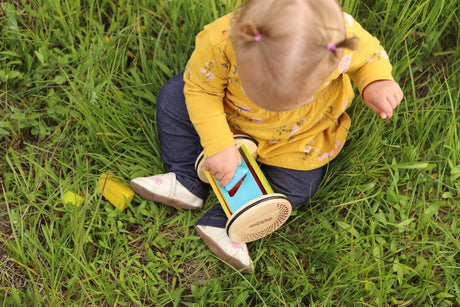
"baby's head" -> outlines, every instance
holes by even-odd
[[[342,10],[336,0],[248,0],[232,22],[232,30],[231,35],[236,52],[239,74],[244,91],[251,100],[261,107],[270,111],[280,112],[294,109],[302,105],[311,97],[337,66],[344,48],[353,48],[355,40],[347,40]]]

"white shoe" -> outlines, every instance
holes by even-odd
[[[249,255],[249,252],[245,243],[234,242],[227,236],[225,228],[221,228],[210,226],[197,225],[196,229],[199,235],[214,254],[240,271],[247,273],[251,273],[254,268],[252,260]]]
[[[171,172],[171,173],[162,174],[148,177],[140,177],[132,179],[130,183],[132,188],[142,197],[148,200],[159,202],[172,207],[195,210],[200,210],[203,205],[203,200],[192,193],[176,180],[176,174]]]

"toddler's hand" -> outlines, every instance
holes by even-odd
[[[363,99],[367,106],[371,109],[383,119],[391,118],[393,114],[393,110],[398,106],[404,96],[400,87],[396,82],[389,80],[379,80],[374,82],[373,82],[366,86],[362,94]]]
[[[236,146],[234,145],[226,148],[211,156],[207,158],[204,165],[204,169],[206,170],[218,180],[220,181],[220,186],[224,187],[231,180],[233,176],[237,166],[241,165],[241,159],[240,154]]]

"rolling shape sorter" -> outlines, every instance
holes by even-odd
[[[242,163],[238,166],[232,179],[225,187],[221,187],[218,181],[208,172],[203,168],[205,160],[204,154],[202,152],[195,163],[195,168],[201,180],[210,184],[218,199],[228,219],[226,226],[227,235],[234,241],[239,242],[250,242],[261,238],[271,233],[277,229],[290,217],[292,207],[284,194],[274,193],[267,180],[261,170],[255,159],[257,150],[257,146],[253,140],[246,136],[242,135],[236,135],[235,139],[240,152]]]

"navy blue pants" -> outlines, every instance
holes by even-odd
[[[178,181],[191,192],[204,200],[208,194],[209,185],[203,182],[198,178],[194,166],[196,159],[202,150],[199,137],[189,117],[185,103],[183,73],[181,73],[168,81],[162,88],[157,99],[156,112],[162,158],[168,168],[168,172],[174,172]],[[260,164],[261,169],[275,192],[286,196],[294,209],[303,204],[314,195],[324,175],[324,167],[307,171],[301,171]],[[206,225],[224,228],[227,220],[226,216],[220,205],[215,205],[198,221],[198,225]]]

